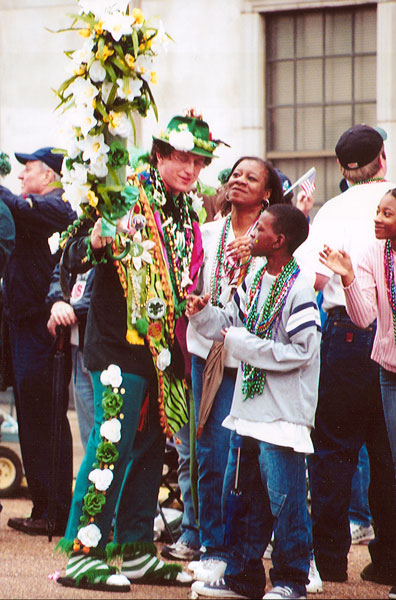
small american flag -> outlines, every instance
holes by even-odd
[[[299,184],[301,189],[302,189],[307,197],[312,196],[312,195],[315,190],[315,184],[316,170],[313,170],[306,179]]]

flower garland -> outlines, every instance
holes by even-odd
[[[249,289],[247,299],[245,314],[245,325],[247,330],[252,333],[263,339],[276,339],[281,316],[289,293],[300,271],[300,269],[293,256],[290,261],[283,267],[281,271],[272,284],[271,288],[260,311],[257,309],[263,278],[266,271],[265,266],[258,270]],[[243,372],[242,383],[242,389],[245,400],[253,397],[262,393],[265,384],[266,374],[264,370],[252,366],[247,363],[242,363],[241,366]]]
[[[104,420],[100,428],[100,433],[102,440],[96,451],[96,461],[93,465],[93,469],[89,474],[88,478],[93,483],[89,487],[83,499],[81,516],[77,536],[73,543],[73,551],[89,554],[92,548],[96,548],[102,537],[100,529],[95,523],[95,518],[101,513],[106,501],[106,492],[112,483],[114,464],[118,459],[119,455],[117,447],[121,439],[121,421],[123,417],[122,411],[124,389],[120,387],[122,383],[122,376],[120,368],[116,365],[109,365],[108,369],[102,372],[100,378],[101,382],[105,387],[102,400],[102,405],[104,412]]]
[[[392,314],[393,326],[395,343],[396,341],[396,288],[395,283],[394,264],[393,249],[392,251],[391,241],[388,239],[385,244],[384,251],[384,258],[385,280],[387,292],[388,300],[391,308]]]
[[[156,56],[169,39],[160,22],[157,28],[146,21],[141,10],[137,8],[130,11],[127,0],[78,0],[79,13],[73,15],[73,26],[61,31],[77,31],[85,38],[83,48],[65,53],[70,60],[69,76],[60,86],[57,92],[63,112],[63,137],[65,141],[62,185],[65,199],[69,201],[75,210],[81,210],[91,219],[91,206],[101,216],[113,223],[121,215],[126,213],[128,209],[120,195],[124,188],[124,172],[129,160],[129,154],[126,148],[126,140],[132,136],[136,142],[136,131],[133,112],[145,117],[151,107],[157,117],[157,108],[149,85],[156,83],[157,75],[153,69]]]

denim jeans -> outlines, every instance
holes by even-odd
[[[242,437],[232,432],[230,449],[223,490],[223,510],[226,521],[227,501],[234,487],[238,449],[241,444],[238,490],[240,490],[239,507],[232,521],[232,527],[235,531],[231,545],[226,548],[228,552],[225,579],[227,583],[234,591],[252,598],[262,598],[265,589],[266,578],[262,560],[263,554],[274,530],[274,545],[272,555],[273,567],[270,571],[270,577],[273,585],[291,585],[300,595],[305,596],[312,542],[311,524],[306,501],[306,472],[305,455],[289,448],[267,443],[248,437]]]
[[[380,372],[381,391],[383,407],[386,425],[390,443],[393,458],[393,462],[396,470],[396,373],[388,371],[382,368],[381,367]]]
[[[205,547],[206,551],[202,558],[205,560],[210,558],[223,559],[226,554],[223,547],[224,537],[224,528],[222,520],[221,507],[222,490],[229,449],[230,431],[222,426],[223,421],[230,411],[235,382],[236,370],[226,370],[221,384],[217,393],[209,416],[202,433],[196,442],[196,450],[198,466],[198,485],[199,513],[198,517],[201,545]],[[202,391],[202,376],[206,361],[196,356],[192,355],[192,384],[195,408],[195,420],[197,424]]]
[[[315,424],[312,436],[315,452],[308,459],[310,482],[314,548],[316,563],[323,579],[342,579],[347,577],[347,559],[351,541],[348,510],[350,503],[352,478],[357,465],[360,448],[366,443],[370,464],[369,506],[373,518],[376,537],[368,546],[375,569],[396,575],[396,488],[392,460],[382,406],[379,381],[379,366],[370,359],[375,330],[375,324],[366,329],[359,328],[352,323],[345,311],[340,308],[328,315],[322,335],[319,395]]]
[[[74,401],[77,415],[81,441],[85,452],[86,450],[89,436],[94,425],[94,399],[92,381],[90,373],[85,367],[83,361],[83,353],[76,344],[71,346],[72,354],[73,370],[72,385]]]
[[[368,491],[370,480],[370,467],[367,449],[365,443],[360,449],[357,467],[354,473],[352,481],[351,498],[349,509],[349,521],[365,527],[369,527],[371,523],[371,515],[368,502]]]
[[[180,489],[183,502],[184,508],[181,526],[181,534],[178,541],[182,542],[191,548],[196,549],[200,548],[199,532],[194,509],[191,486],[190,463],[190,423],[188,422],[179,430],[175,436],[180,443],[175,445],[178,455],[178,482]]]

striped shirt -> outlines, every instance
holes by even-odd
[[[263,339],[248,331],[244,325],[244,316],[249,287],[253,280],[254,274],[249,275],[224,310],[208,305],[201,311],[189,318],[198,332],[210,339],[222,339],[221,330],[228,328],[225,340],[225,347],[235,359],[266,371],[266,379],[263,392],[244,401],[242,391],[242,370],[238,369],[231,412],[231,417],[256,422],[266,422],[285,421],[299,425],[313,426],[317,401],[317,393],[319,370],[320,326],[320,317],[313,288],[300,273],[296,279],[289,293],[281,316],[276,339]],[[266,272],[263,278],[257,308],[260,311],[271,288],[274,278]]]
[[[396,347],[391,309],[387,295],[384,264],[384,254],[385,240],[377,240],[370,244],[356,267],[356,277],[350,285],[344,288],[348,313],[352,321],[357,325],[363,328],[368,327],[377,317],[377,330],[371,354],[371,358],[386,370],[396,372]],[[396,256],[394,251],[394,259],[396,263]]]

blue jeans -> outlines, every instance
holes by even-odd
[[[71,346],[72,351],[73,373],[72,381],[74,401],[78,420],[80,435],[83,448],[86,451],[89,436],[94,425],[94,398],[92,382],[90,373],[85,367],[83,361],[83,353],[76,344]]]
[[[322,335],[321,366],[318,404],[314,429],[312,435],[315,452],[308,459],[310,480],[314,551],[317,565],[323,580],[345,580],[347,576],[347,559],[351,541],[348,515],[351,496],[352,479],[357,465],[360,448],[366,443],[370,464],[369,506],[373,518],[376,538],[369,543],[369,550],[373,564],[377,570],[392,576],[396,573],[396,489],[392,460],[382,405],[379,381],[379,366],[370,359],[372,345],[375,334],[375,324],[366,329],[359,328],[352,323],[344,310],[340,308],[328,315]]]
[[[194,510],[191,487],[190,466],[190,433],[189,429],[190,425],[188,421],[177,433],[175,437],[181,442],[175,446],[178,454],[178,482],[180,489],[184,507],[183,516],[181,526],[181,534],[178,541],[182,542],[194,549],[199,549],[200,545],[199,532]]]
[[[274,545],[272,555],[273,567],[270,571],[270,577],[273,585],[290,585],[301,595],[305,596],[312,542],[311,524],[306,501],[306,474],[305,455],[286,447],[278,446],[247,437],[242,437],[232,432],[230,449],[223,490],[223,511],[226,519],[227,500],[234,487],[238,447],[242,440],[238,488],[241,492],[239,509],[233,519],[232,526],[235,531],[231,545],[226,548],[228,552],[225,579],[231,589],[250,598],[262,598],[265,589],[266,578],[262,560],[263,554],[274,530]]]
[[[221,511],[221,503],[224,475],[227,463],[229,449],[230,431],[222,426],[223,421],[230,411],[235,383],[236,370],[226,369],[220,386],[215,397],[211,411],[202,433],[196,442],[196,450],[198,466],[198,485],[199,513],[198,517],[201,545],[205,547],[206,551],[202,557],[203,561],[210,558],[223,559],[226,554],[223,547],[224,537],[224,528]],[[202,376],[206,361],[196,356],[192,355],[192,385],[195,408],[195,420],[197,425],[202,391]]]
[[[396,471],[396,373],[388,371],[382,368],[380,370],[380,377],[382,400],[385,419],[394,465]]]
[[[368,491],[370,480],[370,467],[367,449],[365,443],[360,449],[357,467],[354,473],[352,481],[351,498],[349,510],[349,520],[364,527],[369,527],[371,523],[371,515],[368,502]]]

